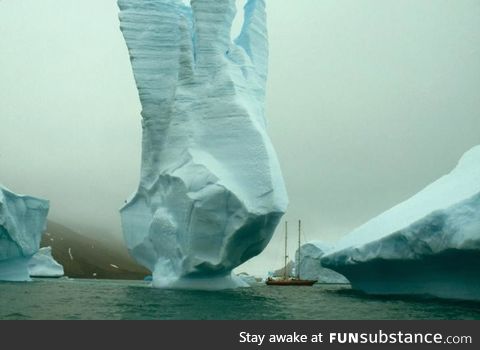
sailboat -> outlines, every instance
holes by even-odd
[[[288,224],[286,220],[285,225],[285,243],[284,266],[284,274],[282,278],[267,278],[266,283],[267,285],[288,286],[311,286],[317,282],[317,280],[307,280],[301,279],[300,272],[300,262],[301,246],[300,241],[301,225],[301,221],[299,220],[298,245],[298,260],[296,266],[296,277],[289,277],[287,270],[287,262],[288,258],[287,251],[287,240]]]

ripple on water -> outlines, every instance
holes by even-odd
[[[218,291],[164,290],[151,288],[144,281],[54,280],[18,284],[10,283],[2,284],[0,290],[0,319],[333,319],[480,319],[480,303],[446,300],[423,297],[389,296],[375,297],[352,291],[348,285],[319,285],[312,287],[271,287],[260,284],[253,287],[226,291]]]
[[[15,312],[16,313],[12,313],[5,315],[4,319],[9,320],[24,320],[31,319],[29,316],[21,313]]]

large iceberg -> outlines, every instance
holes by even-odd
[[[121,210],[123,232],[127,247],[135,259],[153,272],[153,285],[159,287],[198,288],[229,288],[245,284],[231,274],[232,269],[258,254],[265,248],[287,206],[287,195],[276,155],[266,131],[265,108],[265,90],[267,73],[268,53],[265,6],[264,0],[249,0],[245,7],[242,32],[233,43],[230,37],[231,28],[236,12],[235,0],[192,0],[188,7],[180,0],[119,0],[121,29],[127,44],[142,107],[143,133],[141,179],[138,189]]]
[[[295,255],[296,259],[295,270],[297,274],[299,271],[301,279],[313,280],[317,280],[318,283],[329,283],[333,284],[338,283],[349,283],[345,277],[338,273],[322,266],[320,260],[329,251],[334,248],[330,245],[320,241],[312,241],[302,245],[299,250],[296,251]]]
[[[55,260],[52,255],[52,247],[43,247],[31,258],[28,264],[29,273],[30,277],[60,277],[64,275],[64,271],[63,266],[56,261]]]
[[[446,298],[480,300],[480,146],[476,146],[465,154],[451,173],[442,177],[411,198],[380,215],[355,230],[340,241],[336,249],[325,256],[321,261],[324,266],[333,269],[346,276],[354,288],[373,294],[426,294]]]
[[[42,234],[46,227],[46,219],[49,209],[49,201],[36,198],[30,196],[18,195],[0,185],[0,280],[7,281],[26,281],[30,280],[28,268],[28,263],[31,257],[38,251]]]

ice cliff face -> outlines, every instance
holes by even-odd
[[[322,267],[320,260],[328,251],[332,250],[332,246],[319,241],[312,241],[301,246],[300,251],[300,259],[299,256],[299,250],[296,251],[296,258],[295,260],[299,266],[301,279],[316,280],[320,283],[348,283],[348,281],[345,277],[330,269]],[[298,271],[296,266],[296,271]]]
[[[411,198],[378,216],[352,232],[339,242],[339,246],[321,260],[322,264],[343,274],[349,279],[353,287],[369,293],[382,294],[428,294],[448,298],[480,300],[480,145],[466,153],[452,172],[433,183]]]
[[[25,281],[30,279],[27,265],[32,255],[38,252],[41,236],[46,227],[46,219],[49,209],[49,205],[48,201],[28,196],[18,195],[0,185],[0,280],[9,281]]]
[[[268,52],[264,0],[251,0],[246,4],[244,25],[240,35],[233,43],[230,38],[231,27],[236,11],[235,0],[191,0],[191,6],[186,6],[179,0],[119,0],[121,29],[127,44],[142,106],[143,132],[141,180],[137,191],[121,211],[124,237],[131,254],[142,264],[153,272],[153,285],[160,287],[225,288],[240,285],[241,281],[232,277],[231,270],[262,251],[269,241],[287,205],[287,197],[277,158],[267,134],[264,107]]]
[[[64,271],[63,266],[56,261],[55,260],[52,255],[52,247],[43,247],[31,258],[28,264],[29,273],[31,277],[60,277],[64,275]]]

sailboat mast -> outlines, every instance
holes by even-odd
[[[289,222],[285,221],[285,245],[284,266],[284,279],[287,279],[287,258],[288,260],[287,251],[287,227],[288,223]]]
[[[296,269],[297,271],[297,278],[300,279],[300,268],[301,250],[300,251],[301,243],[301,237],[300,239],[301,231],[301,220],[299,220],[299,224],[298,229],[299,230],[298,235],[298,257]]]

